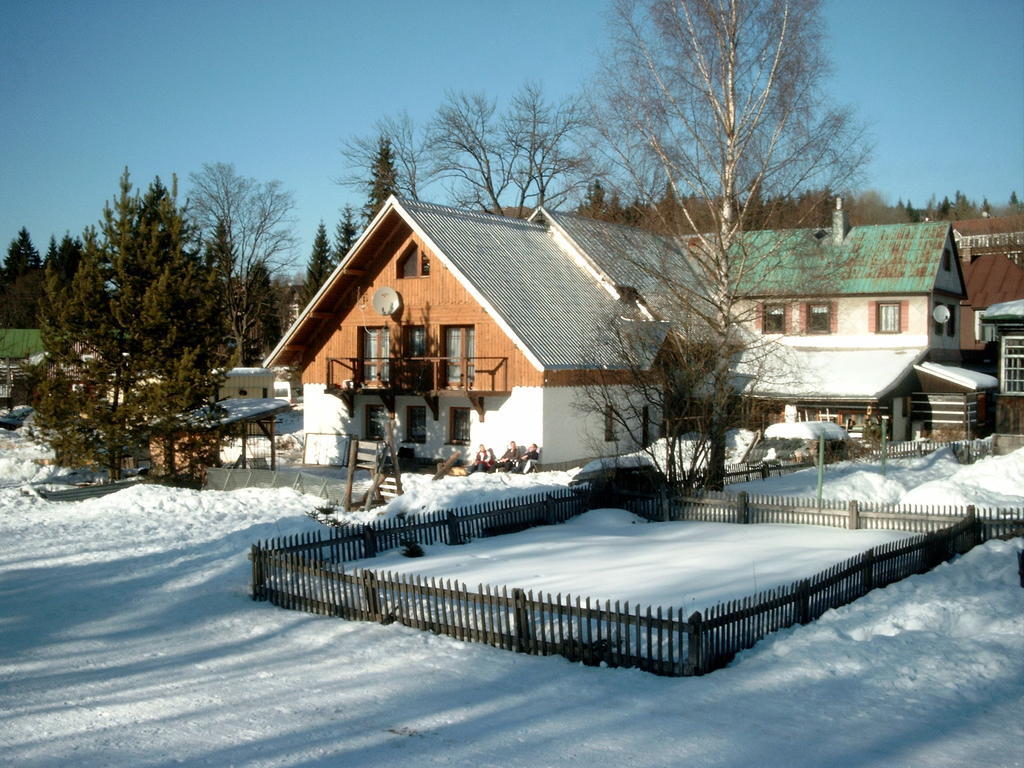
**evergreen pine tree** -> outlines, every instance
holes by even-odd
[[[355,220],[355,214],[350,204],[346,205],[342,211],[342,217],[336,226],[334,238],[333,253],[333,265],[337,265],[348,252],[358,238],[359,232]]]
[[[66,232],[58,246],[51,237],[51,244],[44,263],[46,271],[55,270],[62,284],[69,284],[74,276],[82,257],[83,248],[82,241],[77,238],[73,238]]]
[[[364,218],[368,222],[375,216],[390,196],[398,194],[398,179],[391,140],[385,135],[381,135],[378,140],[378,149],[371,170],[371,177],[367,183],[367,201],[363,209]]]
[[[155,180],[144,195],[134,194],[125,170],[117,199],[106,207],[98,229],[87,229],[80,263],[70,283],[64,284],[58,266],[47,270],[47,299],[40,323],[49,366],[40,386],[37,419],[63,463],[104,466],[113,480],[119,477],[124,458],[144,450],[151,440],[162,446],[167,459],[169,447],[183,435],[208,424],[214,413],[210,407],[226,361],[222,347],[223,323],[217,302],[217,279],[214,270],[199,255],[192,231],[176,201],[176,193]],[[188,455],[185,469],[194,471],[199,457]]]
[[[1024,206],[1019,201],[1015,190],[1011,192],[1008,205],[1010,214],[1024,212]]]
[[[307,266],[305,282],[299,299],[304,307],[309,302],[326,280],[333,268],[332,252],[324,222],[320,221],[313,243],[311,255]]]
[[[6,258],[2,272],[4,283],[12,283],[18,278],[28,273],[32,270],[38,270],[41,266],[40,253],[33,245],[28,230],[23,227],[9,245]]]

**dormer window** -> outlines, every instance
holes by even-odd
[[[397,263],[397,276],[400,278],[408,278],[429,276],[430,272],[430,266],[429,257],[417,244],[413,243],[406,250],[399,259]]]

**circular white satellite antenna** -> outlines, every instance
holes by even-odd
[[[382,315],[392,315],[398,310],[401,304],[400,296],[396,290],[387,286],[382,286],[375,291],[372,300],[372,305],[377,312]]]
[[[950,311],[946,305],[939,304],[934,307],[932,314],[934,320],[938,323],[944,323],[950,318]]]

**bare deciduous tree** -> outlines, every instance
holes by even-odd
[[[339,184],[364,191],[371,176],[371,170],[378,156],[379,143],[382,138],[389,140],[394,161],[398,191],[404,197],[419,201],[421,189],[429,184],[435,177],[423,131],[419,130],[406,111],[394,116],[386,116],[376,122],[371,135],[350,137],[343,142],[341,152],[349,170],[348,174],[338,179]]]
[[[455,204],[497,213],[509,211],[520,217],[539,205],[556,206],[592,179],[587,171],[588,163],[576,140],[583,123],[583,112],[575,98],[554,104],[546,100],[539,85],[527,82],[513,99],[507,111],[499,115],[494,100],[481,93],[449,93],[430,126],[429,146],[437,176],[449,182],[451,196]]]
[[[821,92],[827,70],[819,0],[619,0],[614,8],[615,44],[599,86],[593,123],[603,140],[604,151],[623,184],[645,200],[661,200],[667,188],[677,204],[666,208],[663,232],[685,237],[688,267],[655,275],[662,294],[661,317],[687,329],[691,341],[716,351],[701,387],[708,417],[700,429],[709,446],[709,485],[719,485],[724,466],[725,434],[732,405],[735,361],[752,343],[743,325],[750,320],[743,290],[751,274],[780,256],[778,239],[743,236],[755,206],[763,217],[765,201],[784,199],[806,188],[841,189],[867,158],[861,135],[848,110],[830,107]]]
[[[201,172],[190,174],[190,209],[201,230],[204,244],[214,261],[221,278],[222,298],[232,342],[240,365],[258,364],[263,350],[275,342],[274,331],[264,320],[273,314],[274,295],[269,287],[273,274],[287,266],[295,243],[291,215],[294,205],[292,194],[283,189],[279,181],[262,182],[239,175],[231,163],[203,164]]]

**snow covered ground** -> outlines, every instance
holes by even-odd
[[[0,489],[0,763],[22,766],[664,766],[1024,766],[1024,592],[1015,561],[1024,541],[991,542],[931,572],[882,589],[811,624],[776,633],[724,669],[702,678],[662,678],[632,670],[588,668],[562,659],[518,655],[403,628],[343,621],[282,610],[249,600],[247,550],[252,541],[314,528],[304,512],[322,502],[284,489],[207,492],[139,486],[103,498],[59,505],[11,487]],[[674,544],[665,532],[686,524],[637,524],[623,512],[599,511],[557,529],[577,534],[558,543],[564,556],[532,560],[534,573],[556,559],[593,563],[608,572],[610,553],[653,533],[647,553],[631,549],[632,579],[654,596],[691,558],[768,580],[763,553],[721,545],[724,526],[701,526]],[[1024,452],[961,469],[949,456],[891,463],[883,479],[878,466],[852,465],[829,471],[825,492],[901,501],[914,494],[930,500],[1001,498],[1000,506],[1024,506]],[[493,499],[539,484],[565,485],[564,472],[514,478],[449,478],[439,483],[413,482],[401,503],[411,510]],[[533,532],[458,547],[505,579],[526,564],[510,556]],[[59,471],[34,465],[39,448],[17,439],[0,447],[0,486]],[[812,496],[816,476],[803,473],[748,486],[748,490]],[[775,545],[811,538],[808,528],[757,527]],[[427,558],[406,563],[441,563],[443,548],[431,548]],[[866,532],[829,531],[842,538]]]

